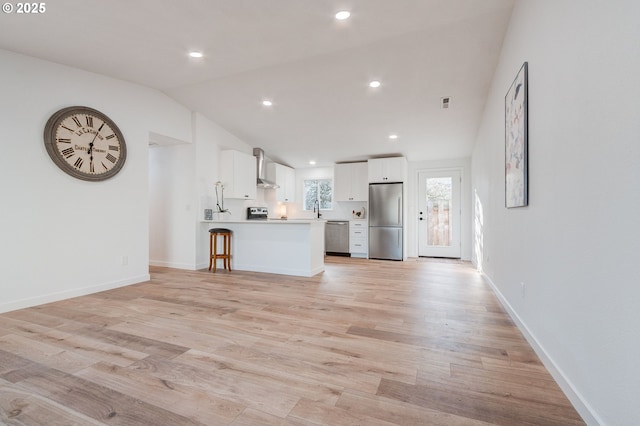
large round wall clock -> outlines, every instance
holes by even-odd
[[[68,174],[76,178],[89,181],[101,181],[112,177],[120,171],[125,163],[127,151],[124,138],[120,130],[112,120],[101,112],[91,108],[79,106],[74,106],[61,109],[52,115],[45,126],[44,135],[44,144],[49,155],[57,166]]]

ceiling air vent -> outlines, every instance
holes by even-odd
[[[441,108],[444,109],[448,109],[449,107],[450,101],[450,97],[442,97],[441,100]]]

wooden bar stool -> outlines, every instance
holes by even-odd
[[[210,257],[209,270],[211,270],[213,265],[213,272],[216,272],[217,268],[217,260],[222,258],[224,269],[231,271],[231,242],[232,232],[230,229],[222,228],[213,228],[209,230],[210,234]],[[223,236],[223,252],[218,254],[217,246],[218,236]]]

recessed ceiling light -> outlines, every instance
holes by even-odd
[[[377,88],[380,87],[381,84],[380,81],[374,80],[370,82],[369,83],[369,87],[373,88]]]
[[[316,161],[312,160],[310,161],[309,162],[310,165],[315,165],[316,163]]]
[[[350,16],[350,12],[348,11],[341,11],[335,14],[335,18],[338,20],[345,20],[349,18]]]
[[[268,100],[263,100],[262,103],[264,106],[271,106],[273,105],[272,101]]]
[[[198,51],[191,51],[190,53],[189,51],[189,56],[193,58],[201,58],[203,57],[203,53]]]
[[[389,139],[394,140],[398,139],[398,135],[396,134],[390,134],[389,137]]]

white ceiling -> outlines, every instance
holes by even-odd
[[[308,167],[308,160],[316,160],[319,166],[389,154],[403,154],[413,161],[469,157],[514,0],[56,0],[47,2],[44,15],[0,15],[0,48],[9,50],[156,88],[193,110],[199,112],[253,146],[263,147],[270,158],[297,167]],[[337,10],[351,10],[351,19],[340,22],[333,17]],[[189,49],[201,50],[205,56],[199,60],[187,57]],[[451,96],[450,109],[440,110],[440,97]],[[383,82],[378,90],[367,87],[372,78]],[[267,97],[275,104],[267,109],[260,102]],[[387,138],[393,132],[400,136],[394,143]]]

